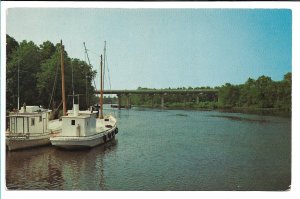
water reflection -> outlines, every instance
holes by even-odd
[[[104,160],[107,154],[113,153],[117,146],[117,140],[114,140],[106,145],[96,147],[86,150],[70,151],[52,147],[47,147],[35,148],[23,151],[7,152],[6,155],[6,184],[8,189],[25,189],[34,190],[41,189],[74,190],[101,190],[105,189],[105,164]]]
[[[259,119],[247,118],[238,116],[224,115],[210,115],[210,117],[224,118],[235,121],[240,121],[253,122],[266,123],[271,121],[264,119]]]

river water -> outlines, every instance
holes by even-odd
[[[6,185],[8,189],[35,190],[200,190],[288,190],[291,183],[291,122],[289,118],[208,111],[166,110],[134,108],[130,110],[106,110],[106,112],[112,112],[118,119],[119,132],[114,141],[104,146],[100,146],[87,150],[68,151],[49,146],[13,152],[6,152]]]

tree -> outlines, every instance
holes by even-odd
[[[10,109],[17,106],[18,88],[18,72],[19,74],[19,90],[20,104],[27,103],[25,104],[30,104],[37,101],[36,98],[37,91],[36,86],[37,81],[36,75],[40,70],[40,65],[41,61],[40,50],[32,41],[28,42],[25,40],[20,43],[18,48],[11,53],[11,59],[7,60],[7,80],[6,84],[7,88],[6,90],[7,100],[7,107]]]
[[[39,99],[43,102],[40,103],[45,107],[49,108],[53,106],[58,106],[62,98],[61,95],[61,85],[60,58],[60,48],[58,44],[55,51],[49,59],[43,61],[41,65],[41,71],[37,73],[37,86]],[[49,104],[51,99],[55,103],[53,104]]]
[[[276,108],[280,108],[289,111],[291,110],[291,101],[292,81],[292,75],[290,72],[286,74],[285,73],[283,81],[277,82],[277,95],[275,105]]]
[[[41,56],[42,60],[46,61],[48,59],[52,57],[56,51],[57,50],[53,43],[49,42],[51,41],[45,41],[47,42],[42,42],[44,43],[40,45],[41,52]]]
[[[258,89],[258,106],[261,108],[273,108],[274,106],[274,97],[276,100],[276,89],[271,78],[266,76],[262,76],[258,78],[256,82],[256,85]]]
[[[256,81],[254,79],[250,78],[248,78],[248,79],[245,83],[245,84],[240,85],[240,91],[239,106],[243,106],[248,107],[256,106],[258,102],[258,89],[256,85]]]
[[[222,86],[219,90],[219,103],[224,107],[232,107],[236,106],[239,99],[239,90],[238,86],[231,85],[230,83],[226,83],[226,84]]]
[[[11,60],[12,53],[19,47],[19,43],[13,38],[8,35],[6,35],[6,52],[7,62]]]

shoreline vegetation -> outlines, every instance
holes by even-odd
[[[45,41],[41,45],[37,45],[31,41],[26,41],[18,42],[13,38],[6,34],[6,51],[7,55],[6,66],[6,111],[16,110],[19,96],[20,100],[20,107],[24,104],[31,105],[38,105],[55,110],[55,115],[60,116],[59,111],[61,104],[61,84],[59,80],[60,74],[60,43],[54,44],[49,41]],[[164,109],[171,109],[208,110],[216,110],[230,112],[252,113],[259,114],[286,116],[291,117],[291,107],[292,73],[288,72],[284,76],[282,81],[274,81],[270,77],[262,75],[256,79],[249,78],[244,84],[234,85],[227,83],[221,86],[211,87],[184,87],[159,89],[166,90],[218,89],[218,93],[182,94],[170,94],[164,96]],[[93,84],[93,80],[96,75],[96,71],[89,64],[82,60],[75,58],[70,58],[65,50],[64,53],[65,81],[66,93],[69,98],[67,101],[67,108],[71,110],[72,106],[71,99],[72,87],[75,87],[77,93],[85,93],[85,96],[80,99],[80,109],[86,109],[91,105],[99,103],[99,97],[94,94],[95,88]],[[161,108],[161,95],[142,95],[132,94],[130,97],[130,105],[139,107],[156,108]],[[116,96],[112,97],[110,95],[104,97],[104,103],[109,104],[117,104],[118,100]],[[138,87],[137,90],[157,90],[154,88],[146,88]],[[125,97],[121,97],[121,105],[127,104]],[[74,80],[74,85],[72,85],[72,72]]]
[[[290,110],[286,110],[278,108],[265,108],[245,107],[234,107],[228,108],[213,106],[196,106],[198,105],[192,106],[184,106],[184,104],[183,103],[181,107],[177,104],[176,106],[168,105],[167,105],[162,109],[169,110],[185,110],[206,111],[217,111],[231,113],[237,113],[252,114],[270,116],[278,116],[283,117],[290,118],[292,114]],[[155,109],[160,109],[162,108],[158,105],[153,106],[149,105],[132,105],[132,107],[144,108]]]

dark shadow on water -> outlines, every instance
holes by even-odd
[[[105,144],[94,147],[93,148],[77,150],[64,150],[60,148],[52,146],[38,147],[30,149],[10,152],[6,152],[6,188],[9,190],[81,190],[80,180],[83,171],[86,176],[89,172],[102,171],[98,173],[99,177],[98,182],[101,191],[105,188],[105,180],[103,172],[105,169],[105,165],[103,161],[106,156],[116,151],[118,145],[118,141],[116,138]],[[92,184],[86,183],[87,189],[95,189]],[[73,185],[68,185],[68,179],[73,179]]]
[[[225,116],[213,115],[209,115],[211,116],[207,116],[210,117],[225,118],[230,120],[237,121],[253,122],[263,123],[267,123],[271,122],[269,120],[261,119],[257,119],[247,118],[236,116]]]
[[[188,115],[186,114],[176,113],[178,114],[170,115],[168,116],[177,116],[184,117],[188,117]]]
[[[118,142],[118,140],[114,139],[104,144],[99,145],[94,147],[86,147],[80,148],[68,149],[59,147],[55,147],[55,148],[57,151],[68,152],[72,152],[76,153],[81,152],[83,153],[88,152],[99,151],[99,150],[104,152],[104,151],[108,150],[112,150],[116,149]]]
[[[254,115],[269,116],[275,116],[287,118],[291,118],[291,111],[281,110],[282,109],[268,108],[256,108],[258,109],[252,108],[254,109],[248,108],[233,108],[231,109],[218,109],[219,112],[230,113],[241,113]]]

